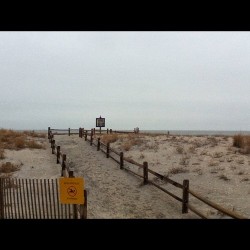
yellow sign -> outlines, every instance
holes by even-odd
[[[83,178],[61,178],[59,179],[60,195],[60,202],[64,204],[84,204],[84,182]]]

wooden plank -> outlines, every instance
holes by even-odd
[[[124,153],[122,152],[120,152],[120,169],[123,169],[124,163]]]
[[[17,218],[20,219],[21,217],[21,207],[20,196],[19,198],[20,191],[18,183],[18,181],[15,177],[15,182],[16,182],[15,184],[17,189],[16,190],[16,194],[17,208]]]
[[[112,156],[110,155],[108,156],[120,165],[120,161],[119,161]]]
[[[37,200],[40,195],[36,189],[35,180],[36,179],[32,179],[33,191],[34,204],[35,216],[37,220],[38,218],[38,205],[39,205],[37,201]]]
[[[46,215],[45,210],[45,201],[44,192],[43,185],[43,181],[44,180],[40,179],[40,185],[41,191],[41,195],[42,205],[41,203],[42,207],[42,216],[45,220]]]
[[[53,202],[54,214],[54,218],[55,220],[57,216],[56,211],[56,206],[58,206],[58,203],[56,202],[55,191],[54,182],[57,180],[51,179],[52,183],[51,186],[52,184],[51,188],[52,186],[52,194],[53,200],[52,198]]]
[[[6,219],[10,218],[9,203],[9,196],[7,186],[7,178],[3,178],[4,182],[4,190],[5,196],[4,194],[5,198],[5,202],[6,210],[5,217]]]
[[[30,193],[31,203],[32,215],[32,219],[35,219],[35,215],[34,204],[34,195],[32,191],[32,184],[31,186],[32,181],[33,180],[29,179]]]
[[[189,200],[189,191],[188,193],[189,187],[189,180],[183,180],[183,189],[182,204],[182,213],[185,214],[183,213],[188,213],[188,205],[187,207]]]
[[[41,210],[40,206],[41,202],[40,201],[40,195],[41,197],[40,193],[41,194],[39,190],[38,179],[36,179],[36,188],[38,193],[37,194],[38,203],[36,207],[37,207],[38,213],[38,219],[39,219],[43,218],[41,216]]]
[[[24,191],[26,191],[25,187],[25,183],[24,179],[21,179],[22,187],[23,199],[24,197],[23,201],[24,199],[24,209],[25,219],[29,218],[28,217],[27,207],[26,196],[26,192]]]
[[[50,218],[53,219],[52,210],[51,194],[51,192],[50,181],[51,180],[47,179],[48,191],[48,195],[49,199],[47,205],[47,207],[48,205],[50,209],[49,210]]]
[[[42,180],[44,181],[43,185],[44,184],[45,191],[45,195],[46,209],[46,214],[45,218],[49,219],[48,203],[48,199],[47,192],[48,194],[46,183],[46,179]]]
[[[11,219],[15,218],[14,217],[13,208],[13,200],[12,195],[13,197],[11,190],[11,180],[12,179],[8,178],[9,183],[9,187],[8,187],[10,194],[10,200],[11,214]]]
[[[208,219],[206,216],[196,209],[191,205],[190,204],[189,202],[187,205],[190,210],[199,216],[204,219]]]
[[[147,181],[153,185],[166,193],[177,200],[181,202],[182,202],[182,199],[175,195],[163,188],[156,184],[150,180]]]
[[[3,178],[0,177],[0,219],[4,219],[5,218],[4,213],[4,191]]]
[[[150,169],[148,169],[148,173],[149,172],[154,175],[163,180],[164,180],[169,183],[177,187],[182,189],[183,187],[183,185],[179,183],[174,181],[171,179],[156,172]]]
[[[203,197],[199,194],[195,192],[194,191],[189,189],[189,193],[191,194],[198,199],[202,201],[208,205],[216,209],[233,218],[238,219],[247,219],[246,217],[238,214],[232,211],[230,211],[211,201]]]
[[[144,177],[140,175],[131,170],[124,166],[123,169],[124,169],[129,172],[141,178],[142,178]]]
[[[120,155],[120,153],[110,147],[110,151],[114,152],[115,154]]]
[[[143,168],[143,165],[138,163],[131,159],[124,157],[123,158],[124,160],[130,163]]]
[[[24,213],[23,200],[22,193],[23,193],[21,188],[22,184],[21,183],[21,179],[18,179],[18,184],[19,188],[20,200],[21,212],[21,216],[22,220],[24,217]]]
[[[144,185],[148,184],[148,162],[143,162],[143,173],[144,181]]]

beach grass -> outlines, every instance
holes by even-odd
[[[23,149],[26,148],[37,148],[42,149],[43,145],[33,140],[35,139],[32,138],[45,138],[46,136],[45,134],[33,132],[34,131],[28,131],[20,132],[9,129],[0,129],[0,159],[4,159],[4,149],[17,150]]]

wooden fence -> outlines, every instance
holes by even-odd
[[[182,203],[182,214],[188,213],[189,209],[191,211],[203,219],[207,219],[207,216],[205,215],[192,205],[190,203],[189,199],[189,195],[191,195],[209,206],[215,209],[232,218],[239,219],[247,219],[247,218],[233,211],[231,211],[203,197],[199,194],[189,188],[189,180],[183,180],[182,184],[175,181],[152,170],[148,168],[148,162],[144,162],[141,164],[131,159],[124,157],[124,152],[119,152],[115,150],[110,147],[110,143],[104,144],[99,137],[94,142],[93,136],[95,133],[95,129],[87,130],[82,129],[84,128],[79,128],[79,137],[84,137],[86,141],[90,142],[91,147],[93,145],[97,147],[97,151],[101,151],[105,154],[107,158],[110,158],[120,165],[120,169],[125,170],[130,173],[138,177],[143,179],[143,184],[145,185],[149,183],[159,189],[166,193],[178,201]],[[148,178],[149,174],[153,175],[167,183],[171,184],[177,188],[181,189],[181,198],[162,187],[157,184],[153,181]],[[139,167],[143,169],[143,176],[130,169],[130,166],[135,166]],[[107,130],[107,134],[110,133],[135,133],[133,132],[123,131],[119,131]],[[49,137],[53,136],[52,131],[49,126],[48,131]]]
[[[5,178],[0,177],[0,219],[83,219],[87,216],[82,206],[79,214],[75,209],[75,205],[69,204],[61,204],[59,200],[59,179],[27,179]]]
[[[73,168],[69,168],[66,163],[66,153],[65,155],[62,151],[61,153],[61,147],[55,143],[54,134],[56,134],[57,133],[52,133],[52,129],[51,131],[49,127],[48,132],[48,137],[49,141],[51,144],[52,154],[55,154],[56,156],[56,163],[61,165],[61,176],[63,177],[67,177],[74,178],[74,172]],[[81,218],[86,219],[87,219],[87,192],[88,191],[84,190],[84,205],[80,205],[76,204],[73,206],[74,208],[75,217],[77,217],[77,213],[79,213]],[[70,129],[69,129],[67,134],[70,136],[70,135],[75,134],[79,134],[79,132],[77,133],[70,133]],[[62,135],[64,135],[64,133],[59,134]],[[59,130],[62,131],[64,130]]]

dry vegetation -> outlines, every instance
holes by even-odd
[[[3,173],[5,174],[14,172],[20,170],[20,165],[16,165],[10,162],[6,162],[6,163],[1,164],[0,169],[0,174]]]
[[[0,160],[2,160],[6,159],[5,152],[6,154],[5,150],[20,150],[25,148],[36,149],[44,149],[43,143],[39,142],[39,138],[44,138],[47,136],[44,134],[42,134],[28,131],[20,132],[4,129],[0,129]],[[3,160],[0,164],[0,175],[9,176],[14,172],[20,170],[21,165],[15,164],[9,161],[5,162]],[[33,139],[36,138],[36,141]]]
[[[42,134],[28,131],[20,132],[4,129],[0,129],[0,159],[4,159],[4,149],[17,150],[18,150],[26,148],[31,148],[42,149],[43,145],[35,141],[33,138],[44,138],[47,136],[44,134]]]
[[[240,134],[233,136],[233,146],[241,149],[241,151],[239,152],[246,154],[250,154],[250,136],[246,136],[246,135],[244,136]]]

